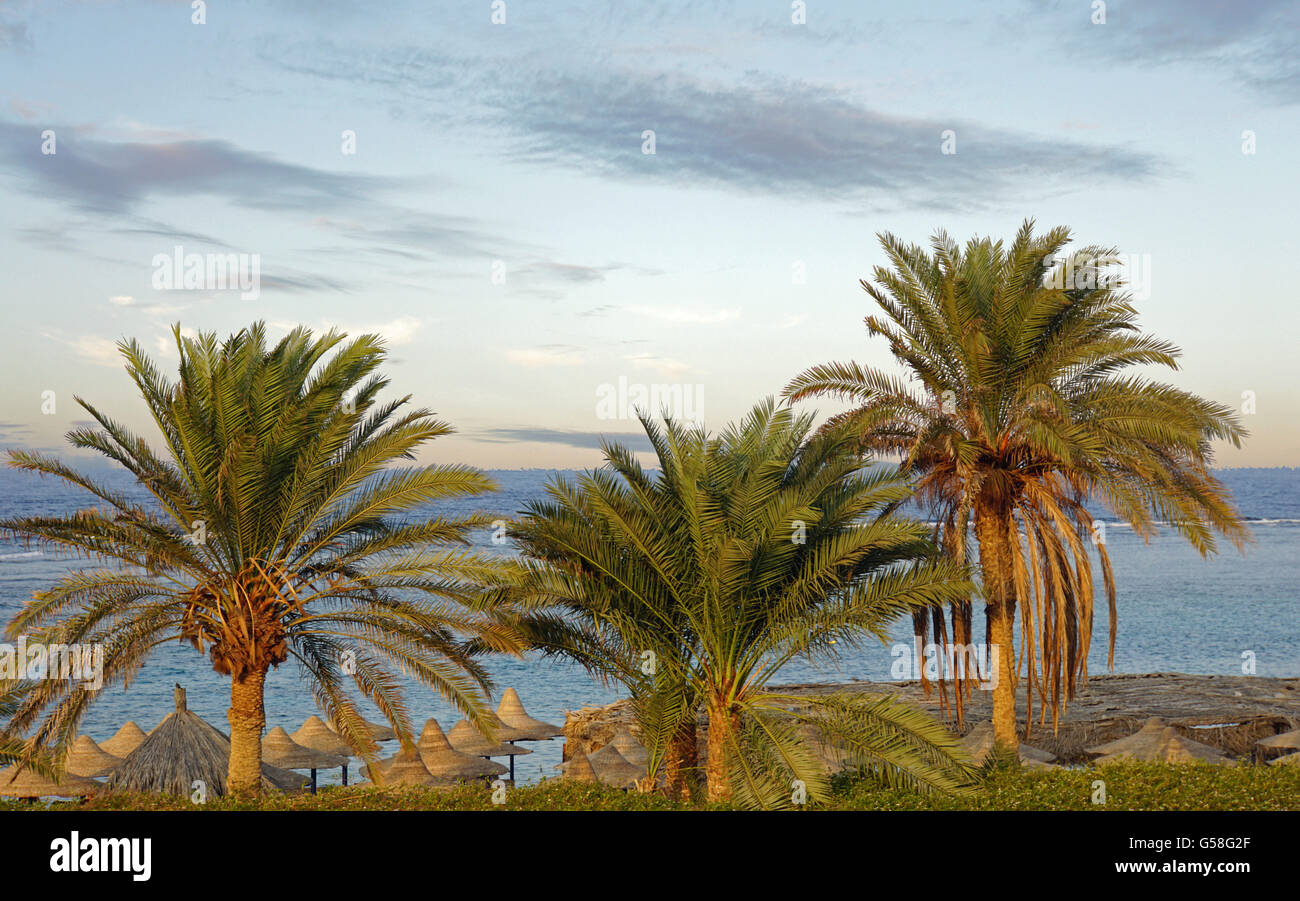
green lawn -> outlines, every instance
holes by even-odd
[[[999,771],[988,773],[968,796],[955,798],[926,797],[907,792],[882,789],[866,781],[839,777],[831,801],[809,809],[854,810],[1300,810],[1300,767],[1226,767],[1127,763],[1083,770]],[[493,805],[491,789],[478,785],[439,790],[415,789],[391,790],[361,787],[324,789],[318,796],[273,796],[256,803],[213,798],[205,807],[212,810],[675,810],[707,808],[587,784],[550,780],[540,785],[510,790],[503,805]],[[194,810],[188,800],[111,793],[90,800],[83,805],[55,805],[63,809],[106,810]],[[1093,804],[1098,779],[1105,782],[1106,804]],[[43,809],[40,805],[0,802],[0,809]]]

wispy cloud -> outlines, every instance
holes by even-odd
[[[695,368],[688,363],[671,357],[661,356],[646,352],[624,356],[624,359],[632,364],[634,368],[651,370],[668,377],[676,377]]]
[[[1300,32],[1300,6],[1291,0],[1252,0],[1246,3],[1221,0],[1151,0],[1111,5],[1105,24],[1077,26],[1092,19],[1080,17],[1078,4],[1061,0],[1046,4],[1039,0],[1023,0],[1024,20],[1034,24],[1040,34],[1050,33],[1058,40],[1064,39],[1104,65],[1122,64],[1152,66],[1185,65],[1219,70],[1232,80],[1283,104],[1300,103],[1300,61],[1295,53],[1296,37]]]
[[[223,140],[193,140],[156,142],[108,141],[86,135],[83,128],[52,124],[44,127],[56,132],[56,154],[39,153],[42,132],[31,125],[0,121],[0,164],[25,176],[30,191],[64,202],[81,212],[117,215],[131,212],[149,199],[206,195],[221,198],[244,207],[267,210],[326,210],[371,199],[380,190],[396,186],[393,180],[370,176],[330,172],[240,148]]]
[[[635,451],[652,451],[652,447],[643,432],[605,432],[575,431],[547,428],[490,428],[467,434],[467,436],[489,443],[533,442],[538,443],[557,444],[580,449],[600,449],[602,441],[624,445]]]
[[[474,97],[479,108],[473,122],[507,138],[506,155],[517,160],[647,182],[715,185],[749,192],[897,205],[903,203],[974,207],[1100,184],[1126,183],[1158,177],[1170,169],[1159,156],[1127,147],[1070,141],[953,117],[911,117],[883,112],[841,86],[751,73],[716,78],[622,67],[605,59],[602,65],[556,67],[552,56],[542,66],[524,58],[499,67],[490,59],[460,59],[448,51],[405,46],[361,50],[327,42],[299,44],[267,61],[304,74],[337,80],[345,72],[353,82],[421,99]],[[956,130],[960,143],[957,155],[941,152],[942,132]],[[655,153],[644,153],[643,133],[655,132]]]
[[[572,345],[544,345],[536,347],[507,349],[505,353],[506,359],[517,365],[532,367],[574,366],[582,365],[585,361],[580,348]]]
[[[81,335],[69,336],[55,331],[47,331],[43,333],[46,338],[57,342],[72,350],[76,357],[94,365],[118,368],[123,366],[124,362],[115,340],[94,335]]]
[[[624,308],[633,314],[670,323],[693,324],[714,324],[739,319],[741,315],[740,309],[695,309],[680,307],[656,307],[641,305],[630,305]]]

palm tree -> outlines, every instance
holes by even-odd
[[[452,431],[423,408],[404,411],[410,396],[381,402],[378,397],[390,382],[375,373],[386,355],[380,337],[366,334],[351,341],[333,331],[318,338],[300,326],[269,349],[262,322],[220,341],[212,333],[186,339],[175,326],[179,381],[169,382],[133,339],[118,345],[166,446],[162,452],[86,401],[76,400],[99,425],[69,432],[73,447],[98,452],[124,467],[153,499],[144,505],[44,454],[11,451],[11,466],[58,478],[93,494],[102,506],[60,517],[32,516],[0,522],[0,529],[54,548],[94,558],[105,566],[71,572],[24,606],[6,632],[52,643],[104,645],[104,684],[129,684],[151,652],[163,642],[178,639],[209,655],[214,670],[231,678],[229,784],[233,792],[256,792],[259,788],[264,680],[270,669],[294,657],[322,710],[368,761],[376,748],[347,689],[348,680],[386,716],[404,743],[411,742],[411,725],[398,680],[388,663],[412,675],[490,731],[485,698],[490,681],[477,656],[487,650],[518,652],[518,642],[496,613],[479,604],[480,586],[499,584],[509,573],[502,565],[462,547],[479,517],[405,517],[419,505],[447,498],[473,496],[494,487],[484,475],[464,466],[397,467],[424,443]],[[93,695],[49,679],[29,689],[11,712],[7,735],[21,735],[45,715],[26,742],[29,756],[46,744],[67,742]]]
[[[1140,333],[1111,248],[1085,247],[1066,254],[1071,233],[1062,227],[1035,237],[1032,221],[1025,221],[1011,245],[975,238],[961,248],[942,231],[932,237],[930,254],[887,233],[879,237],[890,266],[874,268],[875,283],[860,282],[886,315],[866,318],[868,334],[883,336],[909,380],[851,362],[809,368],[790,383],[784,394],[793,401],[825,394],[850,401],[851,409],[827,422],[829,428],[855,431],[865,451],[901,457],[901,467],[943,526],[951,554],[965,556],[967,528],[974,521],[989,641],[999,652],[993,721],[997,743],[1006,750],[1017,743],[1016,662],[1012,641],[1018,603],[1027,683],[1028,722],[1033,718],[1033,691],[1049,700],[1056,725],[1062,692],[1068,701],[1085,677],[1093,622],[1094,589],[1089,545],[1095,546],[1102,570],[1110,622],[1109,650],[1112,663],[1116,630],[1114,582],[1101,524],[1095,521],[1086,502],[1099,502],[1148,540],[1165,520],[1205,556],[1216,551],[1216,532],[1239,546],[1249,537],[1221,483],[1210,472],[1214,439],[1239,446],[1244,434],[1231,409],[1126,370],[1146,364],[1176,369],[1180,351],[1171,343]]]
[[[656,774],[659,747],[704,707],[708,716],[706,775],[708,798],[761,807],[787,806],[793,779],[802,780],[813,800],[827,793],[824,766],[800,727],[811,726],[858,765],[889,783],[956,791],[968,775],[949,732],[922,712],[889,699],[835,696],[809,702],[768,688],[783,666],[797,656],[828,656],[872,636],[886,640],[888,623],[919,608],[945,603],[970,591],[963,569],[935,552],[924,525],[886,512],[911,491],[887,468],[865,468],[843,439],[828,434],[809,441],[813,420],[767,400],[717,437],[667,418],[662,429],[646,416],[640,419],[657,458],[658,474],[645,470],[624,446],[604,445],[605,466],[576,480],[552,480],[548,500],[529,503],[513,533],[530,562],[523,605],[534,609],[530,635],[544,653],[568,657],[627,686],[633,697],[652,758],[647,786]],[[657,662],[652,672],[640,666],[649,650]],[[807,708],[789,713],[801,700]]]

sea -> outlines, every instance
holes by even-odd
[[[1225,543],[1217,555],[1204,560],[1184,539],[1166,528],[1148,543],[1102,511],[1106,544],[1114,566],[1118,597],[1118,633],[1113,672],[1124,673],[1170,672],[1300,677],[1300,468],[1226,469],[1217,474],[1230,489],[1255,539],[1242,552]],[[82,722],[81,732],[102,741],[129,719],[149,731],[173,708],[173,684],[186,687],[189,707],[224,732],[230,681],[211,670],[207,658],[183,643],[169,643],[158,649],[128,688],[113,686],[101,691]],[[617,685],[604,685],[577,666],[549,660],[500,656],[488,661],[497,692],[514,686],[531,716],[561,725],[567,712],[615,701],[622,695]],[[901,660],[896,643],[911,645],[911,620],[897,623],[889,643],[872,643],[830,661],[793,660],[779,673],[778,684],[895,680]],[[87,563],[26,546],[13,538],[0,538],[0,620],[7,622],[34,591],[50,586],[62,573]],[[0,517],[61,514],[96,505],[92,496],[48,478],[3,468],[0,472]],[[499,488],[494,494],[432,506],[431,512],[481,512],[508,519],[544,492],[553,470],[489,471]],[[317,709],[292,660],[271,672],[266,689],[267,729],[282,725],[290,733]],[[561,741],[526,743],[533,753],[516,757],[516,780],[525,785],[557,774]],[[448,703],[411,679],[405,696],[417,729],[431,716],[448,731],[459,717]],[[1107,673],[1105,605],[1100,598],[1089,664],[1091,674]],[[126,473],[107,472],[104,481],[120,490],[145,496]],[[474,544],[487,553],[512,553],[485,531],[474,536]],[[338,782],[338,773],[321,773],[323,784]],[[982,634],[982,613],[976,612],[976,634]],[[365,708],[370,720],[381,718],[373,707]]]

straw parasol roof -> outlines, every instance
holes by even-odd
[[[631,763],[610,743],[586,758],[601,782],[619,788],[633,788],[637,780],[646,777],[646,769]]]
[[[505,723],[497,714],[489,712],[484,716],[493,726],[493,738],[497,741],[504,743],[525,740],[533,740],[531,730],[516,728]]]
[[[598,782],[599,778],[587,755],[580,748],[576,748],[574,755],[565,765],[564,774],[565,778],[588,782]]]
[[[1300,765],[1300,752],[1293,752],[1278,757],[1270,762],[1270,766],[1287,765]]]
[[[357,752],[348,745],[346,741],[328,727],[320,717],[313,715],[306,720],[301,727],[289,736],[299,745],[314,750],[346,757],[357,756]]]
[[[975,762],[982,764],[995,749],[995,740],[992,724],[985,722],[975,727],[971,732],[961,739],[961,743]],[[1056,759],[1054,755],[1023,743],[1018,746],[1019,761],[1024,765],[1033,768],[1048,765]]]
[[[466,720],[461,720],[448,732],[448,738],[453,748],[464,753],[485,757],[512,756],[530,754],[531,750],[511,745],[489,741]]]
[[[515,689],[511,687],[505,690],[496,712],[498,717],[507,725],[528,734],[523,737],[527,740],[547,740],[562,735],[563,731],[560,727],[535,719],[527,714]]]
[[[347,762],[347,756],[328,753],[304,746],[295,742],[282,727],[275,727],[262,739],[262,750],[263,760],[272,765],[286,770],[319,769],[331,769],[344,766]]]
[[[88,736],[80,735],[69,749],[65,757],[65,771],[71,775],[87,778],[96,778],[108,775],[122,763],[122,759],[106,752]]]
[[[1300,749],[1300,729],[1267,737],[1256,742],[1258,746],[1270,749]]]
[[[20,771],[13,766],[0,770],[0,796],[16,798],[63,797],[84,797],[94,793],[102,787],[101,783],[70,774],[65,774],[60,782],[55,782],[27,768]]]
[[[610,743],[628,762],[644,769],[648,764],[648,753],[645,747],[640,743],[624,728],[619,728]]]
[[[1123,738],[1085,749],[1087,753],[1095,755],[1108,755],[1120,753],[1133,749],[1146,747],[1154,740],[1158,740],[1166,725],[1164,721],[1158,717],[1152,717],[1146,720],[1139,731]]]
[[[109,739],[98,744],[101,749],[119,758],[124,758],[137,748],[147,737],[146,733],[133,721],[128,721]]]
[[[1183,737],[1172,727],[1164,727],[1158,734],[1144,729],[1130,738],[1136,738],[1145,732],[1145,736],[1139,741],[1132,742],[1120,750],[1100,756],[1095,762],[1101,764],[1124,760],[1171,762],[1179,763],[1197,761],[1220,765],[1228,765],[1233,762],[1214,747]]]
[[[392,728],[385,724],[363,720],[362,721],[371,734],[371,737],[377,742],[384,742],[396,739],[396,734]],[[342,735],[335,722],[331,721],[327,725],[329,729],[337,734]]]
[[[113,788],[188,796],[195,781],[203,782],[209,795],[226,794],[230,751],[229,737],[187,709],[185,689],[176,684],[174,691],[175,708],[146,739],[108,778],[107,784]],[[262,769],[262,788],[289,791],[301,790],[304,780],[295,774],[264,763]]]
[[[427,721],[417,744],[417,749],[426,768],[434,775],[447,778],[476,778],[503,774],[507,772],[506,767],[481,757],[463,753],[453,748],[436,720],[431,718]]]
[[[424,764],[418,752],[410,748],[404,748],[395,755],[378,762],[374,765],[375,773],[381,777],[386,786],[424,786],[441,784],[442,780],[432,774]],[[368,766],[364,768],[368,777],[373,781],[377,781],[370,771],[372,767]]]

